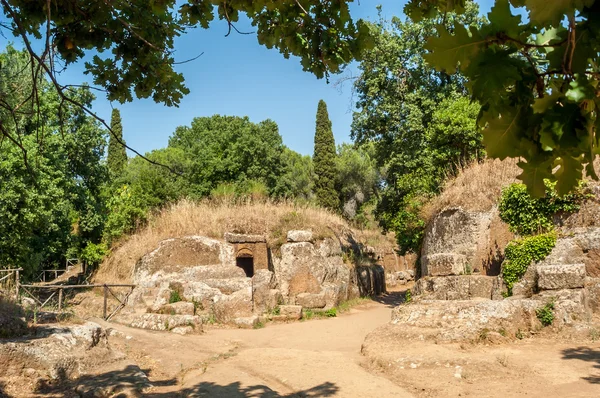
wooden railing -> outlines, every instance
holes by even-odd
[[[0,269],[0,293],[7,294],[14,292],[16,298],[19,294],[19,286],[20,274],[21,268],[15,268],[13,269]]]
[[[34,300],[40,306],[37,306],[38,310],[49,305],[56,296],[58,301],[57,306],[58,311],[61,312],[64,306],[64,294],[65,290],[74,289],[80,289],[103,288],[103,318],[108,321],[126,305],[128,299],[136,285],[128,284],[101,284],[79,285],[36,285],[20,284],[21,291]],[[108,302],[109,294],[117,300],[118,304],[109,314],[108,310]],[[118,297],[111,288],[129,288],[129,291],[125,293],[122,297]],[[45,296],[36,295],[31,292],[37,289],[48,291],[49,295]]]

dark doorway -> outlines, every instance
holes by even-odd
[[[236,260],[236,265],[244,270],[245,273],[247,277],[253,277],[254,273],[254,270],[253,257],[237,257]]]

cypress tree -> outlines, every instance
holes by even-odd
[[[318,204],[323,207],[338,211],[339,205],[339,197],[335,189],[336,171],[336,153],[335,142],[331,122],[329,119],[326,102],[320,100],[318,106],[316,118],[316,128],[314,142],[314,154],[313,158],[314,162],[315,178],[315,192]]]
[[[113,109],[111,119],[111,128],[114,133],[110,135],[108,147],[107,163],[109,174],[112,179],[119,177],[122,173],[127,163],[127,157],[126,150],[124,146],[125,142],[123,138],[120,111],[117,109]],[[121,140],[122,144],[117,140]]]

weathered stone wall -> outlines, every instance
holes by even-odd
[[[496,208],[488,212],[477,212],[467,211],[460,208],[447,208],[438,214],[428,226],[426,230],[421,253],[421,276],[443,276],[469,274],[498,275],[503,257],[504,246],[514,237],[500,220]]]
[[[311,231],[289,231],[288,242],[281,246],[279,255],[271,257],[264,237],[226,233],[223,241],[197,236],[163,240],[156,249],[139,260],[134,271],[134,282],[137,286],[130,298],[128,307],[119,315],[120,320],[135,326],[158,330],[170,330],[178,332],[189,326],[186,332],[199,331],[202,327],[194,327],[210,319],[218,322],[250,327],[256,323],[259,315],[272,312],[276,307],[283,305],[298,305],[305,308],[328,309],[338,305],[343,301],[363,295],[376,295],[385,291],[385,274],[382,266],[361,267],[360,272],[344,262],[341,241],[333,237],[314,241]],[[236,265],[236,258],[240,253],[244,256],[252,256],[254,260],[254,275],[248,278],[244,270]]]

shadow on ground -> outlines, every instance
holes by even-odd
[[[143,396],[153,398],[182,397],[222,397],[227,398],[250,397],[273,398],[296,397],[327,397],[335,395],[340,389],[333,383],[327,382],[308,389],[289,394],[282,395],[265,385],[242,386],[239,382],[222,385],[210,382],[203,382],[191,387],[169,392],[153,392],[150,387],[158,388],[163,387],[176,386],[178,382],[176,378],[149,382],[147,375],[150,371],[141,369],[135,365],[128,365],[124,369],[111,371],[98,375],[88,375],[72,380],[64,378],[62,382],[55,383],[43,382],[39,384],[36,393],[41,396],[62,394],[66,395],[76,393],[82,396],[120,396],[135,391],[139,392],[146,390]],[[0,383],[0,397],[8,397],[2,393],[2,386]]]
[[[593,384],[600,384],[600,350],[597,350],[586,347],[580,347],[574,348],[566,349],[562,351],[563,355],[563,359],[575,359],[595,363],[593,366],[597,370],[596,374],[588,377],[581,378]]]
[[[406,291],[394,291],[392,292],[384,293],[378,296],[372,297],[372,300],[383,304],[391,308],[393,308],[405,302],[405,295]]]
[[[242,387],[238,381],[227,385],[221,385],[209,382],[203,382],[193,387],[182,390],[176,393],[154,394],[145,394],[146,397],[157,397],[161,398],[166,397],[222,397],[226,398],[249,397],[274,398],[293,397],[328,397],[333,396],[338,392],[339,388],[335,384],[328,382],[321,384],[309,389],[285,395],[280,394],[263,385],[258,385]]]

